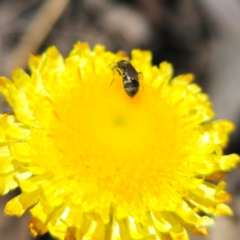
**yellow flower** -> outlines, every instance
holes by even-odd
[[[172,78],[172,66],[166,62],[161,63],[159,67],[151,65],[151,53],[147,51],[133,50],[131,63],[139,73],[140,89],[134,97],[128,96],[124,89],[121,73],[112,69],[119,60],[128,59],[122,51],[116,54],[105,51],[103,46],[96,46],[92,51],[86,43],[77,43],[68,57],[64,59],[55,47],[51,47],[41,56],[31,55],[29,64],[31,75],[18,68],[13,73],[13,81],[0,77],[0,89],[14,110],[14,114],[0,114],[1,141],[0,150],[0,193],[4,194],[19,186],[22,193],[7,203],[5,210],[7,214],[20,216],[28,209],[32,216],[29,226],[33,235],[43,234],[48,231],[57,238],[66,240],[111,239],[121,240],[140,239],[179,240],[188,238],[186,229],[205,235],[209,234],[207,228],[214,222],[209,215],[231,214],[229,207],[224,204],[231,197],[225,191],[225,182],[220,182],[216,185],[209,181],[221,177],[239,162],[239,157],[235,154],[224,156],[222,150],[226,145],[229,133],[233,128],[233,123],[224,120],[212,121],[213,113],[208,97],[203,93],[198,85],[191,83],[193,76],[188,74]]]

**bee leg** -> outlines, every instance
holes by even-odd
[[[140,78],[138,79],[142,80],[143,79],[143,75],[142,72],[139,72],[137,73]]]
[[[115,80],[116,79],[113,79],[110,84],[109,87],[110,89],[110,87]]]
[[[115,69],[121,77],[122,74],[121,71],[117,68]]]
[[[140,84],[144,92],[145,92],[144,89],[144,85],[142,79],[143,81],[143,76],[142,72],[138,72],[138,74],[139,80],[141,84]]]
[[[120,70],[114,65],[112,68],[113,74],[114,76],[117,70],[117,73],[121,76],[122,75]],[[110,87],[115,80],[115,79],[114,77],[109,86],[110,89]]]

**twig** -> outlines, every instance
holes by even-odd
[[[13,51],[9,55],[5,63],[5,75],[10,75],[11,71],[16,67],[25,68],[27,64],[29,53],[35,52],[41,44],[48,34],[56,22],[59,18],[69,2],[69,0],[45,0],[43,5],[31,23],[30,23],[22,37],[19,43]]]

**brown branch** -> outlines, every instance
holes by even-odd
[[[54,25],[59,18],[69,2],[69,0],[45,0],[43,5],[32,21],[27,28],[21,39],[19,43],[8,56],[5,62],[5,75],[9,75],[15,67],[25,68],[27,64],[29,53],[35,52],[41,44],[51,30]]]

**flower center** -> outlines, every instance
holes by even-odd
[[[169,203],[169,194],[171,194],[172,200],[185,190],[184,183],[190,179],[184,175],[187,159],[182,157],[180,163],[179,156],[186,155],[185,146],[190,142],[181,128],[180,120],[175,110],[163,99],[159,93],[146,94],[145,89],[141,88],[134,98],[129,97],[125,92],[120,78],[115,80],[112,85],[102,78],[79,84],[76,83],[75,87],[66,89],[63,95],[58,98],[56,117],[48,129],[38,129],[32,135],[32,142],[38,145],[37,150],[32,158],[44,168],[55,172],[55,174],[66,178],[75,178],[80,191],[75,193],[79,199],[85,198],[91,192],[90,202],[99,202],[99,198],[111,198],[111,202],[117,202],[120,207],[122,202],[134,205],[149,205],[158,204],[165,207]],[[178,192],[171,193],[171,189],[181,185]],[[141,196],[149,196],[153,196],[145,201]],[[41,138],[41,144],[37,143]]]

